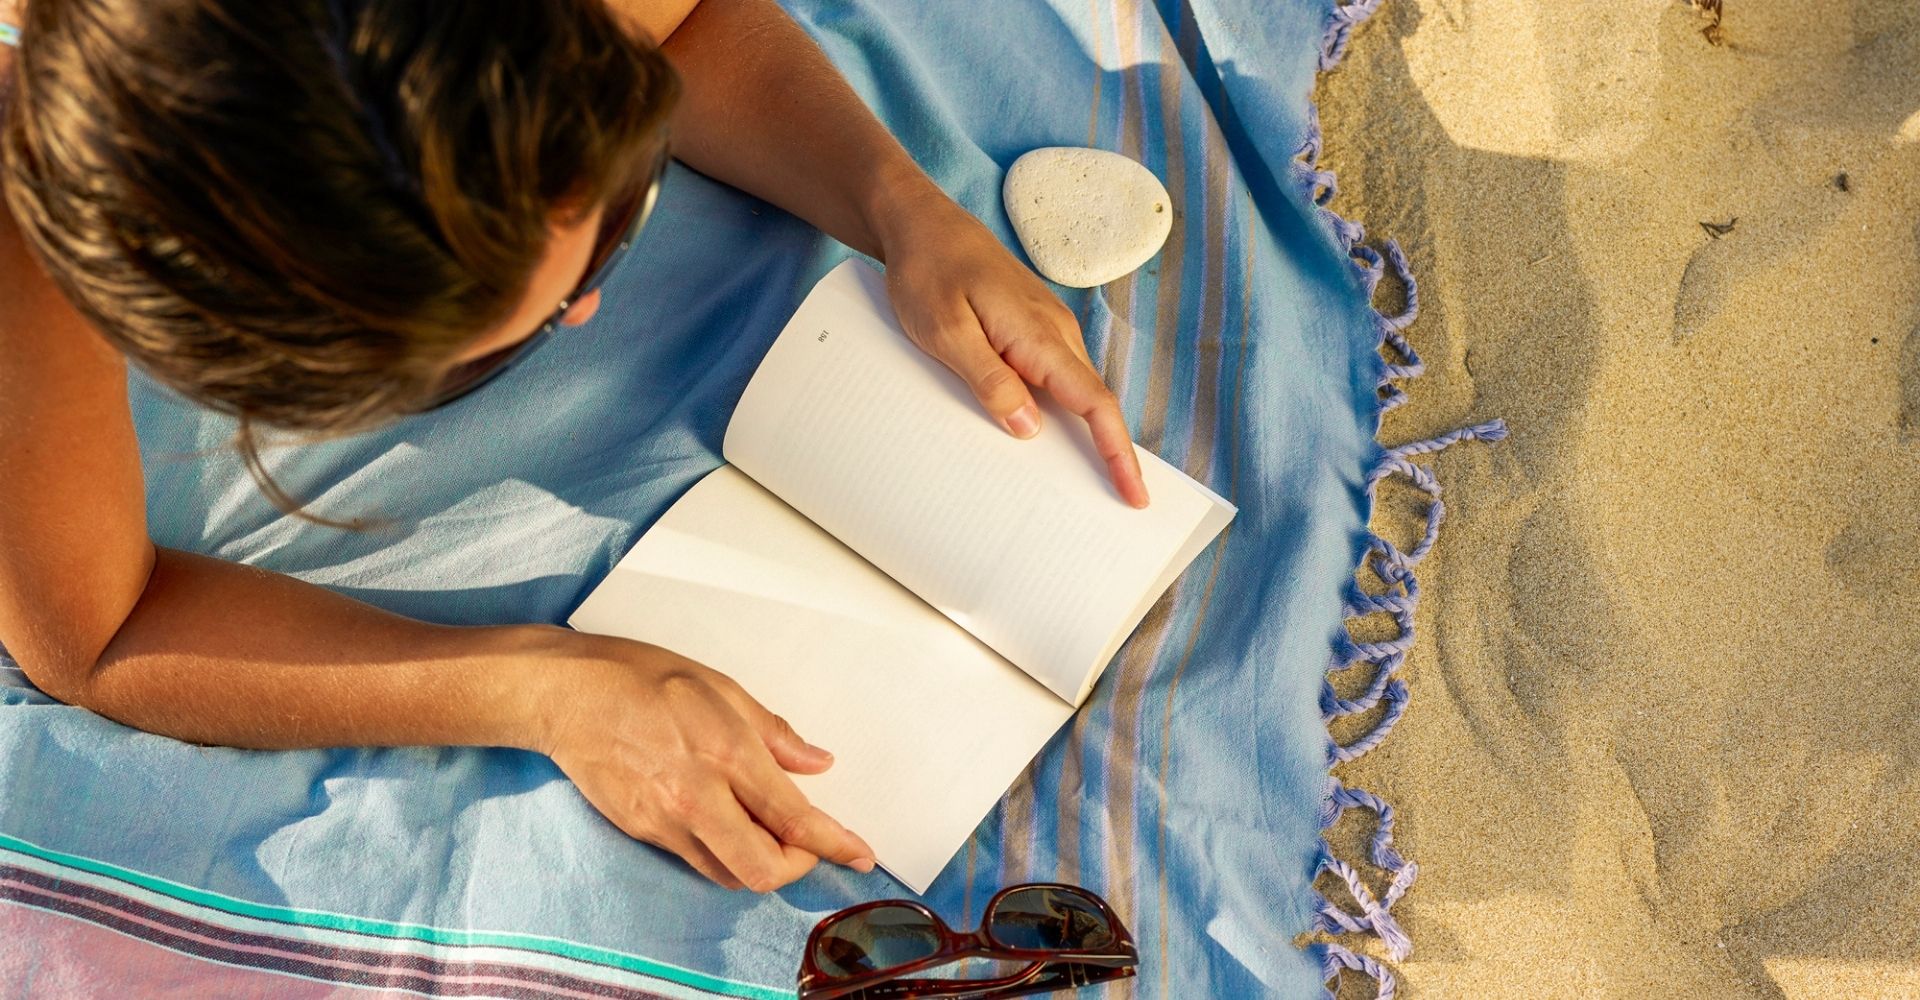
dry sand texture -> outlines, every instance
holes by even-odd
[[[1410,334],[1432,369],[1383,434],[1395,443],[1500,415],[1515,431],[1505,445],[1456,447],[1436,460],[1451,512],[1435,555],[1422,566],[1421,639],[1407,667],[1413,706],[1388,744],[1340,774],[1400,807],[1399,843],[1422,869],[1399,912],[1416,945],[1400,970],[1403,998],[1920,997],[1920,384],[1920,5],[1910,0],[1727,0],[1716,45],[1695,10],[1668,0],[1389,0],[1319,90],[1342,213],[1406,244],[1421,280],[1425,312]]]

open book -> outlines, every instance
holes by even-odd
[[[1175,578],[1232,518],[1233,506],[1137,445],[1152,506],[1134,510],[1116,495],[1083,421],[1041,397],[1042,430],[1031,440],[1014,439],[985,415],[963,382],[909,341],[898,325],[878,270],[851,259],[820,280],[788,323],[752,378],[724,435],[725,465],[696,484],[661,517],[569,619],[573,628],[652,642],[725,673],[837,761],[824,775],[793,777],[808,799],[866,838],[884,869],[922,893],[1018,775],[1085,698],[1105,665]]]

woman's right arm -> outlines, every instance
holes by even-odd
[[[819,856],[867,868],[872,855],[866,844],[807,802],[782,769],[815,773],[829,762],[727,678],[657,647],[545,626],[451,627],[411,620],[281,574],[154,546],[146,531],[143,483],[122,360],[57,292],[0,209],[0,642],[33,682],[52,697],[147,731],[201,743],[250,748],[301,748],[364,745],[483,745],[519,747],[552,755],[596,808],[632,836],[672,850],[718,883],[767,891],[801,876]]]

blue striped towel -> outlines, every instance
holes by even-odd
[[[1139,441],[1238,504],[1240,517],[1152,611],[1083,708],[981,826],[925,897],[956,926],[971,923],[997,886],[1036,878],[1087,884],[1115,904],[1141,946],[1140,976],[1108,991],[1164,997],[1314,996],[1341,966],[1391,977],[1340,942],[1370,931],[1396,956],[1407,946],[1390,910],[1414,871],[1393,849],[1385,803],[1328,779],[1330,764],[1376,743],[1406,700],[1396,669],[1407,642],[1354,644],[1343,618],[1376,609],[1410,622],[1411,567],[1427,546],[1403,552],[1367,532],[1373,483],[1391,473],[1432,485],[1412,458],[1435,443],[1388,451],[1373,441],[1391,377],[1418,373],[1400,318],[1376,314],[1369,293],[1398,250],[1374,251],[1330,212],[1308,92],[1376,1],[1335,9],[1328,0],[1006,0],[991,7],[880,0],[788,0],[792,11],[941,185],[1013,244],[998,198],[1004,167],[1035,146],[1091,144],[1137,157],[1162,178],[1177,203],[1172,239],[1144,270],[1093,292],[1064,292]],[[34,995],[150,995],[158,982],[182,996],[363,996],[390,989],[445,996],[791,996],[804,934],[826,912],[902,891],[884,877],[826,868],[771,896],[727,893],[605,823],[546,758],[518,751],[426,748],[263,753],[184,745],[51,702],[0,656],[0,979]],[[234,428],[135,377],[130,386],[148,482],[151,528],[158,542],[283,571],[395,611],[440,622],[561,621],[668,503],[718,464],[722,427],[750,372],[806,289],[849,251],[757,200],[675,167],[644,241],[607,288],[601,313],[459,405],[369,435],[271,454],[274,475],[323,515],[379,514],[407,525],[400,533],[349,535],[277,515],[223,447]],[[1319,831],[1347,807],[1381,813],[1369,878],[1325,850]],[[1366,664],[1378,679],[1356,699],[1323,698],[1329,664]],[[1369,710],[1382,721],[1353,747],[1332,747],[1326,719]],[[1395,589],[1381,597],[1353,592],[1354,567],[1366,557]],[[1314,891],[1323,872],[1352,896],[1337,906]],[[1375,351],[1384,338],[1400,350],[1391,366]],[[1453,436],[1498,437],[1494,424]]]

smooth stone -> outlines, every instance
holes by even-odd
[[[1152,172],[1132,158],[1105,150],[1073,147],[1046,147],[1023,154],[1009,168],[1003,186],[1003,198],[1010,221],[1036,270],[1053,281],[1069,287],[1096,287],[1130,273],[1151,259],[1161,249],[1171,230],[1174,207],[1166,189]]]

